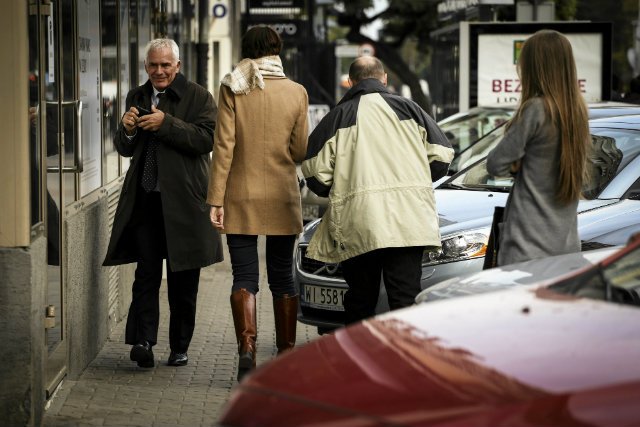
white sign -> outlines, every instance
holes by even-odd
[[[216,0],[214,4],[211,6],[210,13],[210,23],[209,34],[210,38],[215,37],[225,37],[229,36],[231,32],[230,28],[229,7],[226,0]]]
[[[48,79],[47,84],[53,84],[55,81],[55,67],[54,46],[55,38],[53,22],[53,18],[50,14],[47,18],[47,73]]]
[[[78,2],[77,10],[78,18],[78,46],[79,98],[83,105],[82,118],[82,133],[83,163],[84,169],[80,177],[80,194],[83,196],[100,187],[102,179],[101,119],[100,76],[100,28],[98,3],[92,3]]]
[[[519,78],[516,69],[516,60],[523,42],[528,38],[531,34],[486,34],[478,36],[477,105],[515,104],[519,102],[521,90]],[[579,85],[586,102],[597,102],[602,100],[602,34],[587,34],[571,33],[565,35],[571,43],[576,63]]]

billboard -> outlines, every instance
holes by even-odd
[[[523,43],[531,35],[541,29],[552,29],[563,33],[571,43],[576,63],[579,87],[588,103],[610,99],[611,63],[611,39],[612,29],[610,23],[571,23],[563,22],[541,23],[480,23],[460,22],[459,93],[459,111],[465,111],[474,106],[501,105],[513,105],[518,103],[520,98],[520,82],[516,67],[518,57]]]

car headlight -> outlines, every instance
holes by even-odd
[[[457,261],[473,258],[482,257],[486,254],[489,231],[488,228],[481,230],[476,230],[453,234],[443,237],[440,250],[432,251],[426,250],[423,255],[422,265],[432,265]]]

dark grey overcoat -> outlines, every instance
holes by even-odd
[[[165,114],[165,119],[160,129],[154,134],[159,144],[157,153],[158,169],[158,181],[160,186],[170,267],[174,271],[204,267],[223,260],[221,237],[209,221],[209,207],[206,202],[209,168],[209,154],[212,150],[217,109],[211,94],[199,85],[189,81],[181,74],[177,74],[174,80],[166,90],[160,108]],[[145,141],[154,136],[153,133],[138,129],[136,136],[130,141],[125,135],[121,123],[113,142],[120,155],[132,158],[126,175],[116,212],[111,237],[104,264],[106,266],[136,262],[138,258],[135,242],[126,229],[133,212],[137,191],[144,191],[140,186]],[[131,90],[127,95],[126,104],[127,111],[131,106],[140,106],[151,109],[152,84],[148,81],[143,85]]]

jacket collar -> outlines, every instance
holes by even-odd
[[[386,88],[380,80],[373,78],[369,78],[361,81],[351,88],[349,90],[343,97],[338,104],[339,105],[348,101],[370,93],[389,93],[388,89]]]
[[[186,89],[187,83],[186,77],[180,73],[178,73],[172,83],[165,89],[165,93],[170,94],[168,98],[176,98],[179,100],[181,99]],[[153,94],[153,87],[149,79],[145,84],[146,92],[150,99]]]

